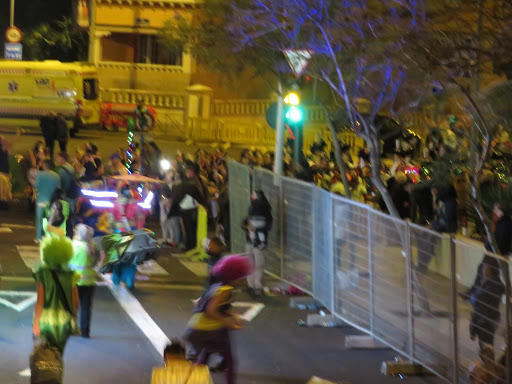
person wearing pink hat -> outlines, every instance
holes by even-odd
[[[254,263],[245,255],[230,255],[221,259],[213,268],[211,273],[217,283],[212,285],[201,297],[196,304],[195,313],[189,321],[183,340],[198,353],[197,364],[207,364],[211,354],[218,353],[223,357],[226,370],[226,384],[235,384],[234,364],[229,331],[241,329],[244,321],[237,315],[231,311],[231,304],[234,288],[244,281],[246,277],[252,273]]]

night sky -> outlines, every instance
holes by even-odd
[[[30,27],[34,27],[40,24],[61,18],[63,16],[71,16],[72,8],[72,0],[15,0],[15,25],[19,27],[23,31]],[[8,27],[10,11],[10,0],[2,0],[0,7],[0,30],[3,31]],[[1,32],[0,35],[4,36]]]

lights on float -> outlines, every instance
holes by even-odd
[[[98,208],[113,208],[114,206],[114,204],[112,202],[108,201],[94,200],[90,200],[91,205]]]
[[[154,193],[153,192],[149,192],[144,202],[137,203],[138,206],[145,209],[150,209],[151,207],[151,203],[154,197]]]
[[[118,197],[118,193],[113,191],[98,191],[82,189],[81,191],[84,196],[96,198],[116,198]]]

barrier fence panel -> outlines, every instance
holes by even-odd
[[[368,215],[370,223],[369,230],[369,246],[371,250],[371,280],[372,306],[371,310],[373,335],[395,349],[410,357],[411,343],[412,326],[410,322],[411,298],[411,289],[412,283],[408,266],[409,262],[408,239],[407,226],[405,222],[387,215],[371,210]]]
[[[453,304],[454,297],[452,267],[451,241],[449,236],[440,234],[422,227],[411,224],[409,227],[414,271],[413,291],[414,305],[412,313],[413,319],[413,346],[412,357],[443,377],[454,378],[454,335],[453,328],[456,317],[456,309]]]
[[[370,300],[368,231],[368,208],[362,204],[355,204],[344,198],[338,197],[333,197],[334,229],[334,265],[335,269],[334,286],[334,310],[336,314],[348,322],[365,329],[370,329]]]
[[[273,222],[272,228],[269,234],[267,247],[266,249],[265,270],[269,273],[279,278],[282,278],[282,264],[283,258],[282,235],[282,212],[281,208],[283,201],[281,198],[281,177],[277,186],[275,184],[275,175],[271,172],[265,169],[259,168],[255,168],[253,176],[255,190],[261,189],[265,194],[272,208]]]
[[[333,227],[333,200],[329,192],[318,188],[314,188],[313,193],[313,224],[312,228],[313,242],[312,254],[313,262],[313,297],[332,312],[334,305],[333,289],[334,279]]]
[[[303,290],[312,294],[312,272],[313,266],[312,262],[313,196],[314,185],[291,179],[283,178],[282,183],[283,213],[282,217],[283,221],[283,245],[284,261],[283,278]]]
[[[254,188],[263,190],[273,208],[274,225],[268,239],[266,271],[311,294],[338,317],[380,340],[413,361],[421,364],[446,381],[454,384],[475,382],[470,379],[470,367],[476,362],[481,361],[480,369],[496,382],[505,382],[505,345],[511,335],[509,302],[503,298],[508,285],[504,273],[510,274],[509,260],[486,252],[482,243],[438,233],[379,212],[365,205],[329,193],[311,184],[275,175],[265,169],[255,169],[253,173]],[[245,250],[245,234],[239,225],[247,214],[251,189],[249,168],[231,161],[229,165],[232,248],[235,253]]]
[[[233,253],[243,253],[246,249],[246,234],[241,226],[243,221],[247,217],[250,201],[251,190],[250,177],[250,168],[246,166],[229,159],[229,193],[230,215],[231,249]]]

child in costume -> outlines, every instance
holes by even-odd
[[[75,319],[75,315],[78,308],[78,295],[75,274],[68,266],[69,262],[73,256],[74,250],[72,241],[68,238],[50,233],[41,240],[40,249],[42,263],[37,267],[34,274],[37,284],[37,297],[33,327],[34,336],[42,339],[50,345],[57,348],[62,355],[69,336],[79,333]]]
[[[211,354],[218,353],[223,357],[226,370],[226,384],[235,384],[234,364],[233,360],[230,337],[230,331],[243,328],[243,320],[237,315],[231,311],[231,303],[234,287],[240,284],[252,271],[252,263],[248,257],[240,255],[231,255],[223,258],[213,267],[212,274],[218,282],[211,286],[199,300],[196,306],[195,313],[190,320],[183,338],[199,355],[197,364],[207,364]]]

